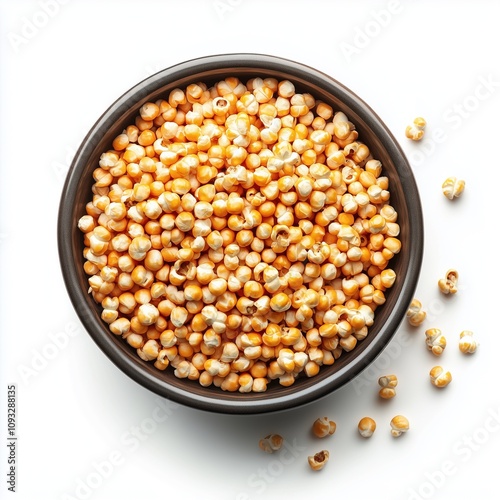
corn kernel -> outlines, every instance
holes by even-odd
[[[426,316],[426,312],[422,308],[421,302],[417,299],[413,299],[407,312],[406,315],[410,325],[415,326],[419,326],[424,320]]]
[[[394,375],[387,375],[379,378],[378,383],[381,388],[379,391],[379,396],[384,399],[390,399],[395,397],[396,393],[395,388],[398,383],[398,378]]]
[[[445,196],[450,200],[454,200],[456,198],[460,197],[463,193],[465,186],[465,181],[457,179],[456,177],[449,177],[442,183],[442,191]]]
[[[426,343],[427,347],[434,355],[439,356],[442,354],[446,346],[446,338],[442,334],[441,330],[437,328],[433,328],[425,331],[426,339]]]
[[[435,387],[442,388],[446,387],[452,380],[452,376],[450,372],[445,370],[440,366],[436,366],[431,369],[430,374],[430,381]]]
[[[405,132],[406,137],[412,140],[417,141],[421,140],[423,137],[425,132],[426,122],[422,117],[418,117],[414,119],[412,124],[406,127]]]
[[[438,286],[440,291],[444,294],[455,294],[458,290],[457,286],[458,278],[458,273],[455,269],[451,269],[447,271],[447,272],[444,278],[441,278],[438,282]]]
[[[313,434],[317,437],[324,438],[322,437],[330,436],[335,433],[336,429],[336,424],[334,421],[330,420],[326,417],[322,417],[315,420],[312,426],[312,430]]]
[[[364,417],[359,421],[358,426],[358,431],[360,435],[364,438],[369,438],[372,436],[376,429],[376,422],[370,417]]]
[[[391,435],[394,437],[398,437],[409,430],[409,421],[405,416],[401,415],[397,415],[392,418],[390,423],[391,429]]]
[[[460,333],[459,348],[462,353],[467,354],[471,354],[475,352],[478,346],[477,342],[473,337],[473,331],[465,330]]]

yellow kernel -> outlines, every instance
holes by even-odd
[[[444,195],[450,200],[454,200],[456,198],[460,197],[463,193],[465,186],[465,181],[457,179],[456,177],[449,177],[442,183],[442,191]]]
[[[441,330],[437,328],[433,328],[425,331],[426,341],[427,348],[436,356],[440,356],[443,352],[447,344],[446,339],[442,334]]]
[[[406,314],[409,323],[413,326],[418,326],[425,320],[426,316],[426,312],[422,308],[421,302],[417,299],[413,299]]]
[[[364,417],[359,421],[358,426],[358,430],[361,436],[365,438],[369,438],[372,436],[376,429],[376,424],[374,420],[370,417]]]
[[[313,434],[317,437],[324,438],[322,437],[330,436],[335,433],[336,429],[336,423],[326,417],[322,417],[315,420],[312,426],[312,430]]]
[[[379,391],[379,396],[384,399],[392,399],[396,394],[395,388],[398,383],[398,378],[394,375],[387,375],[379,378],[378,383],[381,388]]]
[[[477,342],[473,337],[473,331],[465,330],[460,333],[459,348],[462,353],[467,354],[471,354],[475,352],[478,346]]]
[[[426,125],[426,121],[421,117],[418,117],[413,120],[413,123],[407,126],[405,130],[405,134],[407,138],[412,139],[410,140],[418,141],[422,139],[424,135]]]
[[[429,374],[432,385],[439,388],[443,388],[447,386],[452,380],[452,376],[450,372],[445,370],[440,366],[436,366],[431,369]]]
[[[457,286],[458,278],[458,273],[455,269],[451,269],[447,271],[447,272],[444,278],[441,278],[438,282],[438,286],[440,290],[443,294],[455,294],[458,290]]]
[[[243,290],[245,297],[256,299],[260,298],[263,294],[264,293],[264,289],[262,285],[258,282],[254,280],[249,280],[251,281],[247,281],[244,285]]]
[[[398,437],[409,430],[409,421],[405,416],[401,415],[397,415],[392,418],[390,423],[391,429],[391,435],[394,437]]]

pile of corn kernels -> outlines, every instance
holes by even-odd
[[[350,351],[368,335],[377,307],[385,302],[385,291],[393,285],[397,276],[388,263],[401,249],[396,210],[390,205],[389,180],[383,173],[381,161],[373,157],[347,116],[309,94],[297,92],[292,81],[256,77],[244,82],[231,76],[210,87],[201,82],[173,90],[162,100],[144,103],[135,121],[113,140],[112,149],[103,153],[93,175],[92,198],[77,225],[84,234],[84,267],[92,296],[102,307],[102,317],[112,333],[123,338],[143,360],[152,362],[158,370],[173,369],[176,377],[197,380],[203,386],[216,386],[228,391],[263,392],[272,380],[289,387],[299,375],[316,376],[323,365],[331,365],[345,351]]]

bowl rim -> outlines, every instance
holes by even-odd
[[[400,326],[417,286],[423,258],[423,214],[417,185],[409,162],[396,138],[375,111],[355,93],[336,79],[319,70],[297,61],[272,55],[255,53],[229,53],[197,57],[165,68],[137,83],[115,100],[97,120],[82,141],[72,161],[62,190],[58,213],[57,236],[59,259],[64,282],[74,309],[86,330],[104,354],[123,372],[140,385],[165,398],[189,407],[225,414],[257,414],[287,410],[308,404],[322,398],[335,391],[357,376],[381,354]],[[78,284],[80,271],[74,264],[74,247],[72,242],[74,229],[74,202],[78,189],[80,174],[96,144],[114,122],[151,95],[174,82],[193,80],[193,76],[207,72],[213,73],[214,69],[226,76],[228,69],[266,72],[287,74],[332,92],[365,123],[376,128],[378,137],[394,164],[406,195],[404,199],[411,215],[409,259],[400,294],[385,326],[363,352],[363,363],[350,363],[332,374],[303,389],[297,390],[283,390],[283,394],[271,398],[252,392],[252,400],[222,397],[225,391],[218,389],[220,393],[200,394],[201,385],[193,392],[169,384],[138,364],[139,358],[116,348],[116,340],[110,334],[102,335],[103,327],[90,309],[89,295]]]

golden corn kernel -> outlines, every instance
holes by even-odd
[[[409,430],[409,421],[405,416],[401,415],[397,415],[393,417],[390,423],[391,429],[391,435],[394,437],[398,437]]]
[[[281,340],[282,333],[281,328],[278,324],[271,323],[267,325],[265,332],[262,336],[262,340],[264,344],[270,346],[274,347],[280,344]]]
[[[322,417],[315,420],[312,426],[312,431],[315,436],[321,438],[334,434],[336,430],[336,424],[334,421],[330,420],[326,417]]]
[[[441,278],[438,282],[438,286],[440,290],[443,294],[455,294],[458,290],[457,286],[458,278],[458,272],[454,269],[449,269],[446,274],[444,278]]]
[[[278,364],[284,371],[289,373],[294,370],[295,366],[294,357],[294,352],[290,349],[284,348],[279,351],[279,354],[277,360]]]
[[[412,124],[407,126],[405,130],[405,134],[407,138],[412,139],[410,140],[418,141],[422,139],[424,135],[426,125],[426,121],[421,117],[416,117]]]
[[[357,344],[357,338],[353,335],[348,335],[344,337],[339,341],[339,345],[345,350],[343,351],[349,352],[355,348]]]
[[[130,321],[126,318],[122,317],[113,321],[109,326],[111,332],[116,335],[121,335],[123,336],[127,334],[130,330]]]
[[[464,190],[465,186],[465,181],[457,179],[456,177],[449,177],[442,183],[442,191],[444,195],[450,200],[452,200],[461,196]]]
[[[440,366],[436,366],[431,369],[430,374],[430,378],[432,385],[437,386],[435,387],[441,388],[446,387],[452,380],[452,376],[450,372],[445,370]]]
[[[384,269],[380,274],[380,280],[381,284],[384,288],[388,288],[392,287],[395,282],[396,278],[396,273],[391,269]]]
[[[286,294],[281,292],[272,297],[270,302],[270,306],[272,310],[278,312],[282,312],[288,310],[291,306],[291,301],[290,297]]]
[[[465,330],[460,333],[459,348],[462,353],[467,354],[471,354],[475,352],[478,346],[477,342],[473,337],[473,331]]]
[[[397,386],[398,382],[396,375],[387,375],[379,378],[378,383],[381,388],[379,391],[379,396],[384,399],[390,399],[396,396],[396,392],[395,387]]]
[[[422,308],[421,302],[417,299],[413,299],[408,310],[406,314],[408,321],[412,326],[419,326],[424,321],[426,316],[426,312]]]
[[[157,358],[160,350],[158,343],[154,340],[148,340],[144,345],[137,349],[137,354],[145,361],[149,361],[153,360]]]
[[[370,417],[364,417],[359,421],[358,426],[358,431],[360,435],[364,438],[369,438],[372,436],[376,429],[376,422]]]
[[[245,297],[247,297],[251,299],[257,299],[263,296],[264,290],[263,286],[258,282],[254,280],[249,280],[251,281],[247,281],[244,285],[243,290]]]
[[[158,310],[154,305],[150,303],[145,303],[147,304],[142,304],[139,308],[137,315],[139,322],[143,325],[148,325],[146,326],[153,325],[158,319],[160,314]]]
[[[320,369],[320,365],[313,361],[309,361],[305,366],[304,368],[304,372],[307,377],[311,377],[315,376],[319,373]]]
[[[266,391],[267,389],[268,380],[264,377],[254,377],[253,383],[252,386],[252,392],[254,392],[261,393]]]
[[[233,372],[230,372],[229,374],[225,376],[221,383],[220,388],[224,391],[234,392],[238,390],[240,386],[239,385],[239,375]]]
[[[297,328],[293,327],[282,327],[280,334],[280,340],[283,345],[288,346],[294,346],[302,339],[302,335],[301,331]]]
[[[446,338],[442,334],[441,330],[437,328],[433,328],[425,331],[426,339],[426,343],[427,347],[434,355],[439,356],[442,354],[446,346]]]

